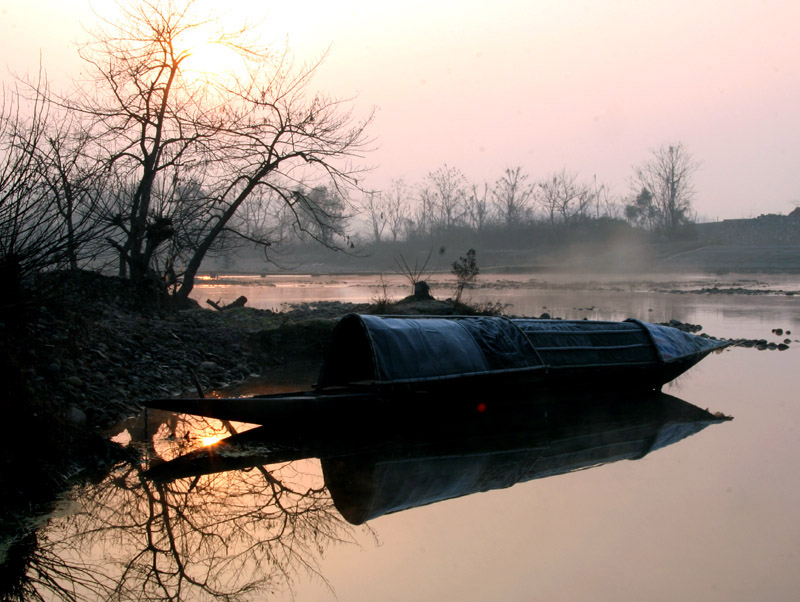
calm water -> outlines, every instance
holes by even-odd
[[[718,423],[635,460],[594,461],[598,466],[384,515],[357,527],[343,520],[324,484],[322,465],[315,458],[257,465],[247,469],[157,483],[142,477],[143,466],[122,466],[99,484],[74,489],[39,533],[38,572],[67,585],[62,575],[69,575],[81,599],[129,599],[165,598],[199,600],[239,591],[241,599],[376,601],[381,600],[639,601],[643,600],[794,601],[800,588],[800,483],[799,342],[783,352],[733,348],[707,358],[664,392],[693,405],[734,416],[734,421]],[[565,282],[530,283],[526,275],[496,288],[471,291],[473,299],[512,303],[509,313],[614,319],[635,317],[658,321],[673,318],[704,325],[705,331],[718,336],[781,339],[770,331],[779,326],[800,340],[800,296],[697,295],[654,292],[657,285],[631,285],[624,279],[562,289]],[[325,299],[369,301],[379,293],[365,277],[339,278],[335,284],[310,277],[266,286],[243,283],[199,289],[197,298],[229,301],[244,293],[254,306],[279,308],[281,303]],[[170,459],[226,432],[214,421],[185,420],[151,412],[148,423],[132,420],[119,439],[149,439],[148,458]],[[750,287],[800,291],[800,281],[748,277]],[[684,291],[702,288],[704,279],[684,278],[679,284]],[[265,459],[288,460],[271,447]],[[410,488],[419,481],[404,473]]]

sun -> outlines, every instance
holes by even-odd
[[[201,445],[205,447],[213,445],[224,438],[227,435],[220,434],[211,435],[205,436],[200,437],[200,441]]]
[[[224,38],[216,37],[210,32],[204,32],[201,28],[184,30],[181,36],[180,43],[185,57],[181,64],[181,72],[184,79],[191,82],[201,82],[224,79],[241,74],[246,67],[243,57],[230,45],[225,42]]]

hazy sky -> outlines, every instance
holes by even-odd
[[[413,184],[445,163],[461,169],[472,182],[494,181],[507,166],[521,165],[536,179],[566,167],[589,181],[608,184],[616,195],[627,195],[632,166],[643,161],[656,146],[681,140],[700,163],[694,207],[701,218],[743,217],[791,211],[800,197],[800,1],[741,0],[447,1],[330,0],[274,3],[236,0],[233,11],[263,20],[267,40],[288,34],[291,48],[300,58],[318,55],[330,45],[330,54],[315,81],[321,89],[341,97],[355,96],[359,111],[377,110],[372,131],[379,147],[366,161],[376,166],[366,184],[380,188],[401,175]],[[81,26],[92,28],[93,17],[86,0],[0,0],[0,56],[9,68],[24,71],[37,63],[40,49],[50,79],[62,79],[79,68],[73,43],[84,36]]]

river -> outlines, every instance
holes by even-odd
[[[800,486],[794,477],[800,472],[800,376],[800,278],[750,275],[590,278],[508,274],[482,277],[483,286],[463,293],[474,302],[503,302],[509,314],[616,320],[630,317],[659,322],[675,319],[703,326],[704,332],[721,337],[791,341],[785,352],[733,347],[712,355],[664,389],[663,404],[683,408],[689,404],[733,417],[732,421],[715,421],[637,452],[575,460],[520,484],[385,514],[358,526],[345,522],[323,478],[343,466],[322,465],[316,457],[292,459],[279,445],[266,450],[267,464],[163,483],[142,476],[149,464],[117,466],[107,478],[71,489],[38,532],[38,552],[30,576],[39,581],[30,586],[46,599],[60,599],[53,591],[72,588],[77,599],[256,599],[366,602],[378,600],[543,601],[795,601],[800,590]],[[244,294],[251,306],[280,310],[283,304],[324,300],[367,302],[385,294],[397,299],[408,287],[397,277],[386,278],[384,290],[373,276],[309,277],[229,277],[201,283],[194,296],[226,303]],[[154,412],[130,426],[120,440],[132,446],[146,439],[145,457],[157,464],[227,434],[224,426],[213,421],[179,418]],[[460,468],[438,447],[431,453],[452,477]],[[452,282],[432,277],[434,296],[452,295]],[[422,485],[409,471],[394,476],[407,490]],[[611,436],[609,428],[591,432],[595,442]]]

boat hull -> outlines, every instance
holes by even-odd
[[[566,392],[636,392],[657,391],[711,353],[725,347],[728,343],[684,333],[672,328],[635,321],[607,322],[543,320],[512,320],[494,317],[419,318],[352,315],[345,317],[334,331],[330,350],[320,374],[318,387],[311,391],[246,398],[162,399],[147,401],[145,406],[227,420],[261,424],[291,421],[313,415],[326,420],[393,419],[418,411],[446,416],[467,414],[521,395],[530,398]]]

